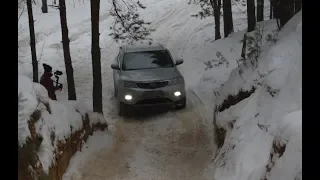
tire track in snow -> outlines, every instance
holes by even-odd
[[[77,180],[102,180],[113,179],[134,180],[153,179],[157,180],[172,179],[200,180],[205,179],[202,175],[204,169],[208,166],[211,161],[210,133],[204,124],[203,116],[198,106],[202,102],[188,90],[187,108],[183,110],[170,112],[149,118],[137,118],[129,119],[118,117],[116,113],[115,99],[113,97],[113,92],[112,73],[110,65],[117,50],[117,44],[110,40],[107,46],[102,48],[101,55],[102,64],[103,96],[104,113],[107,119],[113,119],[116,127],[116,140],[111,149],[105,149],[94,155],[88,161],[81,169],[80,173],[82,177]],[[188,41],[194,37],[193,31],[204,22],[193,23],[193,25],[188,23],[189,18],[184,18],[189,12],[187,8],[187,4],[183,5],[180,1],[169,7],[161,20],[152,25],[158,30],[152,34],[155,39],[161,39],[169,42],[168,45],[175,46],[182,54],[187,45]],[[77,87],[77,92],[84,88],[85,92],[80,92],[84,97],[91,98],[92,82],[82,76],[84,72],[91,74],[91,60],[85,62],[74,77],[80,80],[84,80],[82,84]],[[91,59],[90,52],[85,52],[83,58]],[[177,26],[177,22],[180,22],[180,26]],[[107,25],[102,23],[101,27]],[[171,34],[167,32],[174,30]]]

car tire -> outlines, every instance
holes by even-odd
[[[127,105],[121,102],[119,102],[118,105],[118,115],[121,116],[127,116],[128,114],[128,109]]]
[[[178,101],[180,102],[176,103],[176,109],[179,109],[177,110],[181,109],[185,109],[186,107],[186,97],[185,97],[182,99]]]

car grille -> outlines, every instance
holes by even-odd
[[[169,103],[173,102],[173,101],[167,98],[155,98],[153,99],[146,99],[140,100],[135,104],[137,105],[141,105],[154,104]]]
[[[164,87],[168,85],[168,81],[159,81],[159,82],[143,83],[137,83],[137,85],[139,88],[146,89],[154,89]]]

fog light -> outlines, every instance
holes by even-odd
[[[175,93],[174,91],[174,95],[178,97],[179,95],[180,97],[181,93],[180,91],[176,91]]]
[[[125,95],[125,100],[129,100],[128,101],[132,100],[132,96],[130,95]]]

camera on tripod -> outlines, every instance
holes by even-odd
[[[55,77],[62,75],[63,75],[63,72],[58,70],[57,69],[54,73]]]
[[[57,88],[62,89],[62,87],[63,87],[61,83],[59,83],[59,76],[60,76],[64,73],[62,71],[56,70],[54,73],[56,79],[55,83],[56,81],[56,87],[59,87]]]

